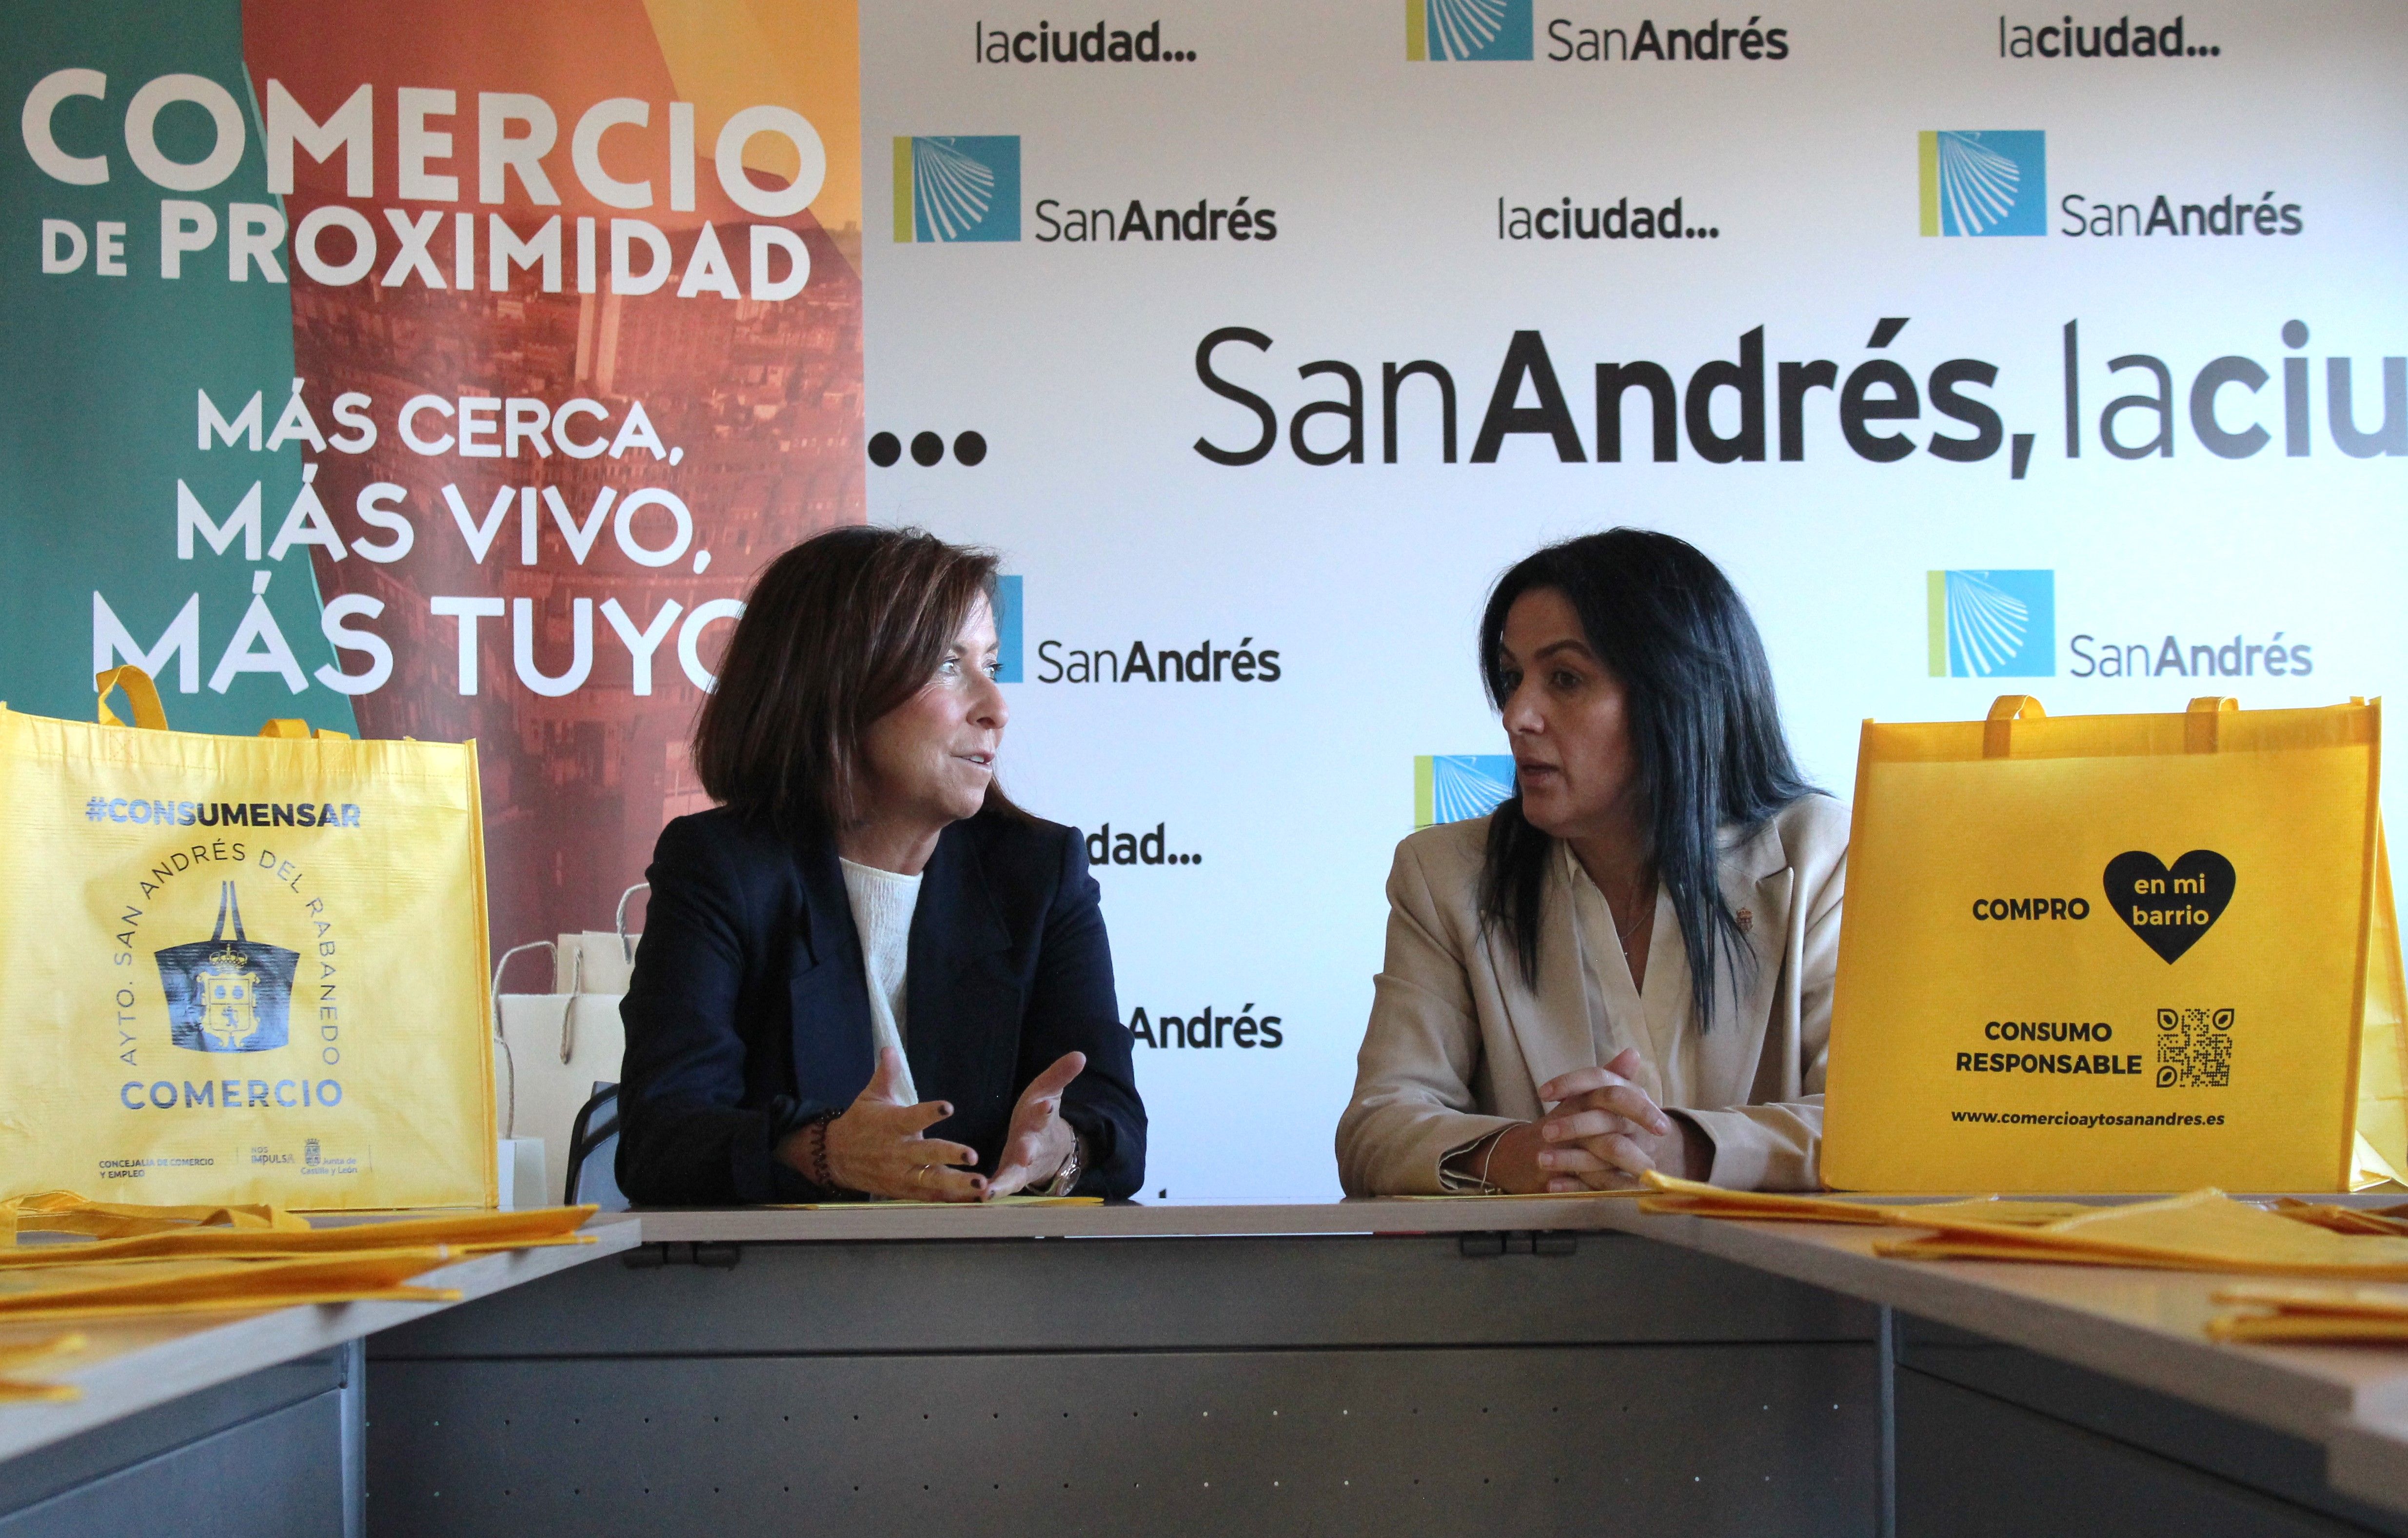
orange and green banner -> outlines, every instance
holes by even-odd
[[[372,736],[480,741],[490,837],[494,936],[505,943],[596,926],[643,869],[663,819],[703,804],[681,744],[750,577],[764,561],[816,528],[863,517],[858,50],[854,8],[824,0],[473,4],[206,0],[94,8],[9,5],[0,81],[20,131],[0,161],[0,697],[16,710],[88,718],[95,670],[130,660],[156,674],[179,728],[247,733],[273,716]]]

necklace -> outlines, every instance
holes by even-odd
[[[1565,852],[1568,870],[1577,869],[1608,907],[1609,922],[1616,928],[1618,943],[1627,951],[1630,936],[1652,915],[1657,882],[1652,873],[1632,903],[1635,913],[1627,925],[1614,921],[1612,901],[1606,896],[1603,885],[1579,863],[1577,855],[1567,846]]]
[[[1639,910],[1627,927],[1617,926],[1617,941],[1627,948],[1631,936],[1640,926],[1652,913],[1652,902],[1639,906]]]

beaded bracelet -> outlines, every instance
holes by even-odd
[[[844,1113],[840,1109],[816,1113],[806,1125],[812,1132],[806,1144],[810,1168],[808,1173],[812,1182],[824,1190],[835,1191],[838,1188],[833,1177],[826,1152],[827,1135],[829,1126]]]

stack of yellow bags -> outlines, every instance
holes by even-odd
[[[2213,1189],[2116,1206],[1984,1199],[1928,1204],[1893,1203],[1723,1190],[1650,1173],[1642,1211],[1720,1217],[1884,1225],[1929,1231],[1873,1243],[1874,1254],[1902,1258],[1964,1258],[2195,1271],[2340,1282],[2408,1282],[2408,1208],[2368,1210],[2286,1199],[2270,1209],[2241,1202]],[[2365,1287],[2255,1286],[2220,1288],[2213,1301],[2245,1306],[2250,1312],[2216,1317],[2207,1326],[2211,1336],[2234,1341],[2408,1341],[2408,1291]]]
[[[10,1374],[46,1358],[71,1355],[83,1349],[87,1340],[80,1332],[68,1332],[18,1343],[0,1344],[0,1374]],[[79,1390],[72,1386],[31,1381],[11,1376],[0,1375],[0,1405],[12,1402],[72,1401],[79,1397]]]
[[[576,1231],[597,1209],[586,1206],[508,1212],[470,1212],[318,1228],[286,1210],[270,1206],[162,1207],[92,1202],[70,1192],[48,1192],[0,1202],[0,1324],[268,1309],[306,1303],[456,1301],[458,1289],[410,1285],[413,1278],[471,1256],[501,1250],[593,1242]],[[31,1360],[82,1349],[81,1335],[63,1335],[0,1345],[0,1375]],[[73,1390],[0,1376],[0,1400],[72,1397]],[[25,1243],[26,1233],[71,1237]]]
[[[1923,1226],[1960,1220],[2017,1227],[2038,1226],[2098,1210],[2091,1206],[2071,1201],[2010,1200],[1988,1196],[1935,1203],[1896,1203],[1727,1189],[1649,1171],[1642,1178],[1650,1194],[1640,1202],[1641,1211],[1727,1218],[1833,1223],[1870,1226]]]
[[[2209,1324],[2209,1332],[2217,1339],[2266,1343],[2408,1343],[2408,1291],[2395,1288],[2249,1285],[2222,1288],[2214,1295],[2215,1301],[2243,1306],[2244,1312],[2219,1316]],[[2408,1237],[2408,1206],[2359,1209],[2282,1198],[2274,1206],[2282,1215],[2346,1234]]]
[[[188,1206],[107,1203],[93,1201],[69,1191],[48,1191],[0,1200],[0,1236],[12,1244],[20,1232],[45,1232],[104,1238],[206,1228],[308,1231],[311,1226],[301,1216],[270,1205]]]
[[[1905,1221],[1937,1229],[1928,1235],[1877,1243],[1875,1253],[1914,1258],[1974,1258],[2071,1263],[2313,1278],[2408,1281],[2408,1238],[2387,1235],[2346,1234],[2232,1200],[2218,1190],[2206,1189],[2169,1198],[2094,1210],[2030,1228],[2013,1229],[1969,1221],[1914,1216]]]
[[[2287,1217],[2346,1233],[2408,1236],[2408,1206],[2396,1205],[2385,1208],[2350,1208],[2332,1203],[2315,1203],[2286,1197],[2276,1200],[2273,1209]]]
[[[1932,1230],[1923,1235],[1874,1243],[1875,1254],[1910,1258],[1963,1258],[2102,1265],[2352,1280],[2408,1280],[2408,1223],[2377,1229],[2350,1210],[2299,1202],[2273,1211],[2236,1200],[2212,1188],[2163,1199],[2110,1206],[1984,1198],[1933,1204],[1857,1202],[1832,1199],[1722,1190],[1650,1172],[1645,1181],[1658,1193],[1641,1201],[1642,1211],[1775,1220],[1866,1223]]]
[[[2253,1343],[2329,1344],[2385,1344],[2408,1342],[2408,1292],[2386,1288],[2257,1285],[2224,1287],[2213,1294],[2214,1301],[2243,1306],[2244,1312],[2220,1315],[2207,1325],[2209,1335],[2220,1340]]]

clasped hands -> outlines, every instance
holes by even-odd
[[[1062,1093],[1086,1066],[1083,1053],[1068,1052],[1030,1082],[1016,1102],[996,1173],[991,1178],[977,1173],[978,1153],[965,1144],[924,1137],[924,1130],[954,1114],[950,1102],[906,1100],[902,1090],[904,1061],[899,1051],[882,1049],[872,1080],[844,1113],[815,1129],[808,1128],[790,1136],[779,1150],[785,1161],[809,1172],[803,1140],[813,1135],[824,1136],[826,1171],[838,1187],[869,1196],[926,1200],[976,1201],[1011,1194],[1054,1175],[1074,1148],[1074,1132],[1059,1114]]]
[[[1649,1169],[1685,1178],[1702,1179],[1712,1171],[1712,1143],[1688,1121],[1669,1115],[1630,1079],[1641,1063],[1635,1049],[1625,1049],[1604,1066],[1575,1069],[1540,1086],[1539,1097],[1554,1106],[1539,1122],[1519,1124],[1496,1134],[1489,1148],[1476,1147],[1463,1162],[1470,1173],[1482,1173],[1495,1186],[1512,1193],[1565,1192],[1628,1186]]]

